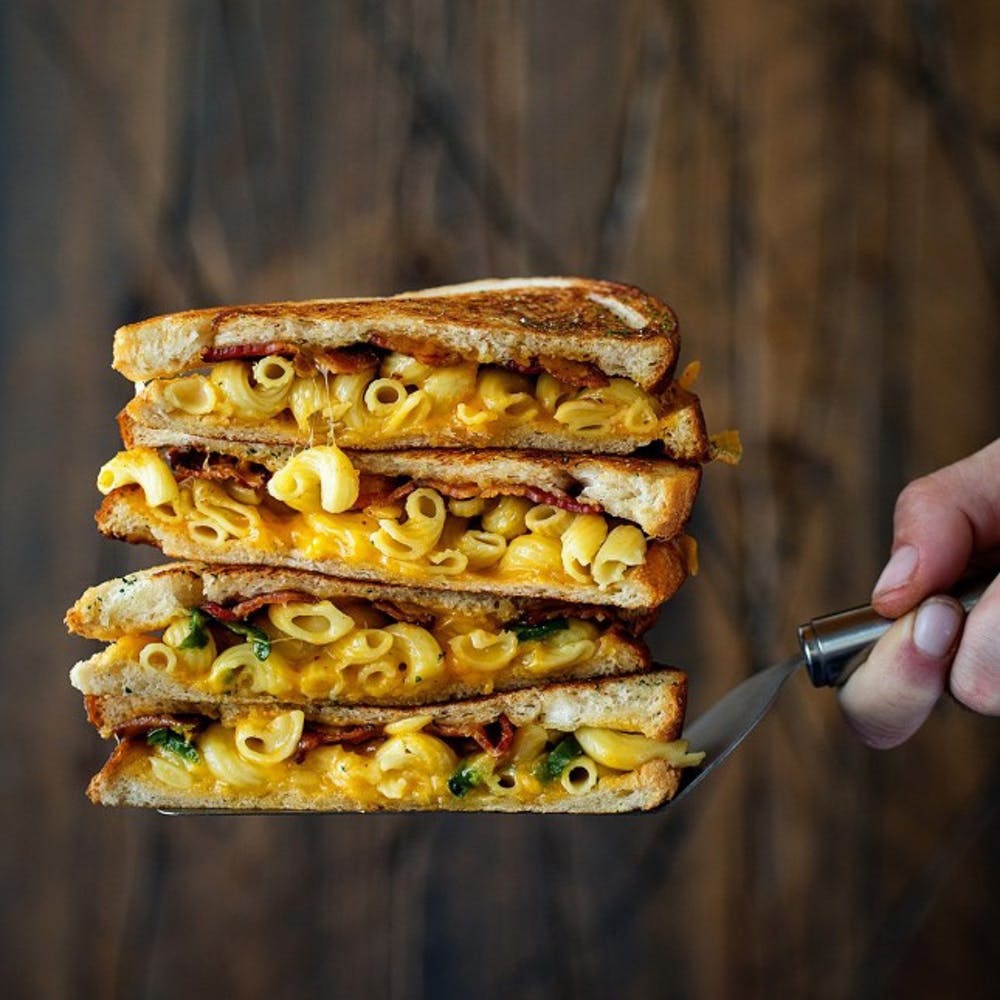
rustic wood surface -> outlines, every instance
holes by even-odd
[[[704,360],[701,390],[713,428],[740,427],[747,448],[743,467],[709,469],[693,528],[702,541],[702,571],[665,610],[654,637],[660,657],[690,669],[695,713],[747,674],[791,652],[797,622],[865,599],[887,550],[893,499],[905,480],[963,455],[997,435],[1000,413],[1000,3],[922,0],[306,3],[51,1],[0,4],[2,432],[2,573],[0,961],[7,997],[826,997],[995,995],[1000,781],[996,724],[945,703],[905,748],[882,754],[860,747],[840,720],[834,699],[800,679],[730,766],[677,812],[621,818],[400,817],[185,819],[91,807],[82,788],[106,755],[65,675],[89,646],[62,633],[61,612],[86,585],[156,558],[97,536],[95,470],[117,447],[113,417],[130,388],[108,368],[114,326],[159,311],[220,302],[378,292],[489,275],[564,272],[625,278],[669,299],[681,315],[686,357]]]

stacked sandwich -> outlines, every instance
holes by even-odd
[[[90,588],[67,614],[70,630],[112,644],[72,669],[72,682],[85,696],[90,721],[117,746],[88,791],[95,802],[176,809],[614,811],[654,807],[675,793],[683,768],[699,762],[681,739],[686,677],[676,670],[652,668],[640,636],[694,565],[694,544],[683,534],[710,445],[697,399],[674,373],[680,339],[669,307],[636,289],[602,281],[557,278],[481,282],[381,299],[342,299],[203,310],[161,317],[122,328],[115,335],[114,368],[136,383],[136,395],[118,417],[125,449],[100,469],[98,526],[109,537],[151,544],[178,560]]]

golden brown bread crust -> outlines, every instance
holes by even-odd
[[[496,616],[501,622],[514,622],[534,613],[532,620],[572,615],[573,606],[463,591],[437,591],[425,588],[348,580],[300,569],[261,565],[233,566],[195,562],[171,562],[142,570],[89,587],[68,611],[65,620],[69,631],[84,637],[112,641],[129,634],[152,632],[165,627],[179,615],[208,601],[226,606],[280,591],[294,591],[319,600],[360,600],[418,606],[434,616],[462,613]],[[626,633],[639,635],[650,627],[653,619],[646,611],[606,608],[601,610],[611,622],[619,622]],[[591,609],[582,605],[580,611],[585,617]]]
[[[311,559],[295,549],[278,552],[250,548],[237,539],[211,548],[193,541],[185,530],[168,523],[152,520],[148,515],[141,488],[133,485],[114,490],[104,499],[95,517],[99,528],[104,535],[137,544],[152,544],[173,558],[207,561],[224,561],[230,564],[284,566],[314,571],[348,579],[410,584],[415,581],[402,579],[382,567],[353,564],[341,559]],[[512,597],[548,598],[580,603],[597,603],[632,609],[649,609],[667,600],[681,585],[687,574],[685,554],[678,539],[667,541],[653,541],[648,545],[645,563],[630,572],[627,579],[615,589],[601,590],[596,585],[549,583],[543,580],[514,582],[473,576],[420,576],[421,585],[443,590],[470,590]]]
[[[687,701],[687,680],[684,672],[662,667],[646,672],[553,683],[466,698],[459,701],[403,706],[339,705],[326,702],[293,703],[266,699],[187,698],[182,701],[166,697],[136,694],[87,697],[88,719],[105,736],[127,721],[138,717],[177,714],[198,715],[232,725],[251,715],[259,713],[272,715],[293,708],[301,709],[309,722],[328,726],[385,725],[417,715],[429,715],[434,722],[451,725],[488,724],[504,713],[515,727],[538,723],[548,728],[569,732],[586,725],[636,733],[665,742],[680,738]]]
[[[173,375],[199,365],[205,348],[276,342],[337,347],[360,343],[385,343],[395,337],[415,337],[433,349],[485,363],[529,364],[540,356],[548,355],[594,364],[608,375],[626,377],[649,389],[666,381],[673,372],[680,343],[676,318],[666,304],[632,286],[585,278],[530,278],[479,282],[383,298],[333,299],[212,308],[156,317],[120,328],[115,335],[114,368],[134,381]]]

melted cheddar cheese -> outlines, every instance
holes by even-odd
[[[340,475],[337,462],[310,460],[316,452],[344,454],[332,445],[300,451],[272,476],[265,489],[199,479],[175,480],[170,469],[153,449],[139,448],[120,453],[101,469],[98,484],[104,493],[135,483],[143,489],[150,521],[187,537],[198,548],[186,553],[196,557],[206,548],[224,559],[233,546],[264,553],[290,553],[309,560],[334,560],[379,569],[384,576],[405,582],[424,582],[428,576],[447,575],[474,587],[482,579],[535,583],[541,575],[555,586],[585,584],[613,594],[646,559],[647,542],[640,528],[596,514],[576,514],[514,496],[466,500],[447,500],[433,488],[419,487],[399,502],[346,511],[351,495],[342,482],[327,481]],[[151,483],[156,488],[155,502],[150,500]]]
[[[434,731],[429,715],[416,715],[396,721],[361,746],[335,743],[301,751],[305,721],[301,710],[252,715],[230,726],[215,721],[195,736],[176,734],[168,740],[149,734],[142,748],[148,762],[149,776],[163,791],[166,799],[173,790],[234,799],[244,795],[266,795],[268,789],[293,790],[304,798],[336,795],[361,808],[425,807],[478,809],[486,798],[507,797],[522,803],[587,794],[657,758],[676,768],[697,766],[704,755],[688,752],[687,741],[661,742],[640,735],[587,727],[570,734],[531,724],[516,728],[510,748],[494,755],[479,751],[464,756],[468,742],[443,737]]]
[[[262,695],[294,702],[330,698],[341,703],[390,703],[401,697],[429,701],[456,685],[472,687],[479,693],[492,693],[499,677],[507,685],[559,678],[581,666],[608,660],[624,641],[610,632],[608,626],[571,618],[532,627],[507,627],[490,614],[442,616],[428,627],[393,620],[364,601],[322,601],[275,604],[239,625],[235,635],[222,622],[205,628],[203,612],[196,611],[171,623],[160,637],[129,635],[110,645],[104,660],[114,663],[137,663],[145,669],[163,673],[194,693]],[[246,639],[247,632],[266,638],[263,643]]]
[[[207,373],[152,381],[143,390],[148,400],[168,414],[209,415],[239,425],[253,426],[266,419],[287,422],[308,437],[322,430],[346,447],[390,446],[396,441],[419,434],[438,433],[466,440],[489,439],[504,429],[525,425],[541,433],[567,434],[584,441],[617,436],[648,440],[667,439],[678,418],[670,403],[624,378],[611,378],[605,386],[578,388],[547,374],[523,375],[495,366],[471,362],[432,367],[402,354],[390,353],[375,369],[353,374],[299,374],[292,360],[275,354],[255,361],[224,361],[211,366]]]

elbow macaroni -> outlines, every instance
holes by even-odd
[[[178,487],[170,468],[153,448],[139,447],[120,452],[100,469],[97,482],[98,489],[105,495],[118,488],[135,483],[142,488],[147,504],[154,508],[175,500],[178,494]]]
[[[505,798],[523,802],[581,796],[596,790],[620,787],[624,776],[659,758],[675,769],[699,764],[704,755],[689,753],[683,739],[669,744],[634,734],[584,726],[571,734],[529,723],[515,729],[511,748],[496,754],[478,750],[460,761],[455,742],[428,729],[434,718],[425,714],[405,715],[387,724],[362,748],[340,743],[310,747],[310,741],[302,742],[306,724],[302,710],[252,713],[233,724],[212,723],[193,740],[194,758],[181,758],[160,746],[144,747],[152,778],[167,790],[206,789],[223,799],[239,791],[267,797],[273,791],[293,790],[298,809],[313,796],[321,808],[328,795],[345,796],[354,806],[434,806],[478,808],[487,798]],[[552,773],[552,752],[570,734],[584,751]]]
[[[446,501],[437,489],[418,485],[402,501],[358,503],[362,477],[338,446],[309,448],[292,456],[262,487],[189,475],[178,485],[163,459],[149,447],[120,453],[103,468],[98,482],[106,492],[131,483],[140,484],[152,522],[169,535],[174,556],[205,559],[203,548],[214,550],[211,558],[225,558],[231,552],[239,562],[261,550],[312,560],[347,562],[351,569],[327,570],[352,575],[353,566],[364,567],[372,578],[411,579],[446,576],[467,582],[473,590],[480,578],[508,577],[529,583],[552,581],[563,588],[578,584],[602,590],[619,587],[630,571],[646,562],[647,544],[641,530],[633,524],[615,524],[602,513],[575,514],[560,507],[512,495]],[[176,534],[196,544],[197,548],[173,539]]]
[[[302,433],[314,430],[313,420],[327,419],[346,445],[353,445],[380,438],[386,441],[421,434],[439,428],[477,435],[492,429],[531,425],[588,439],[615,433],[651,439],[668,434],[669,413],[662,413],[664,403],[625,378],[612,378],[607,386],[579,389],[545,372],[531,377],[499,367],[466,362],[435,367],[394,351],[383,358],[377,370],[320,377],[318,372],[297,374],[292,359],[273,354],[254,361],[226,361],[213,365],[209,376],[193,375],[153,382],[165,409],[201,416],[212,413],[247,422],[278,418],[287,412]]]
[[[270,478],[266,487],[271,496],[296,510],[306,513],[339,513],[350,509],[358,498],[360,475],[343,452],[334,445],[312,447],[297,454]]]

